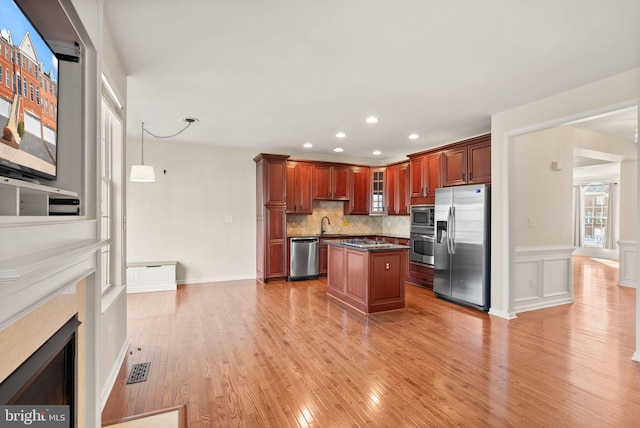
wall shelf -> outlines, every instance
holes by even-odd
[[[0,177],[0,216],[49,216],[49,198],[53,197],[57,198],[62,197],[77,198],[78,194],[74,192],[30,182],[4,177]]]

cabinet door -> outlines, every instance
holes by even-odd
[[[332,198],[331,183],[331,167],[328,165],[313,165],[312,171],[313,179],[313,192],[312,199],[329,200]]]
[[[298,202],[296,196],[296,171],[297,163],[295,162],[287,161],[286,166],[287,167],[286,174],[286,202],[286,211],[288,214],[292,213],[296,213],[297,206]]]
[[[287,170],[286,161],[284,160],[270,160],[265,163],[265,175],[264,179],[266,194],[264,199],[265,201],[265,205],[286,205],[286,182]]]
[[[370,174],[371,178],[370,189],[371,187],[371,203],[370,214],[385,214],[388,210],[388,206],[393,204],[393,200],[389,201],[389,197],[393,198],[393,195],[389,195],[390,184],[388,174],[394,168],[376,168],[372,169]],[[358,190],[354,185],[354,192]],[[352,200],[357,195],[354,193]]]
[[[312,165],[307,163],[291,161],[287,161],[287,213],[292,214],[296,213],[301,214],[312,214]]]
[[[410,205],[410,193],[409,188],[410,180],[409,162],[397,165],[397,186],[395,186],[397,196],[395,199],[395,213],[398,215],[409,215]]]
[[[348,203],[345,203],[345,215],[369,215],[369,173],[370,169],[365,167],[352,167],[350,173],[352,178],[349,180],[352,184],[350,191],[351,197]]]
[[[321,244],[323,243],[319,244],[319,275],[326,275],[327,273],[328,261],[328,244]]]
[[[443,165],[444,181],[443,186],[452,186],[466,184],[468,179],[467,174],[467,146],[442,151],[443,160],[442,167]]]
[[[435,203],[435,190],[443,185],[441,180],[442,172],[441,164],[442,156],[442,152],[437,152],[435,153],[431,153],[426,156],[426,192],[429,203]]]
[[[351,176],[351,168],[348,166],[339,166],[331,166],[331,176],[332,198],[330,199],[337,200],[350,200],[350,190],[351,184],[350,180]]]
[[[469,145],[468,148],[469,175],[468,179],[468,183],[487,183],[491,182],[491,142],[489,138],[489,141]]]
[[[287,275],[286,266],[287,253],[286,242],[286,207],[284,206],[265,208],[266,232],[266,266],[265,279],[275,277],[283,277]]]
[[[386,168],[386,187],[385,189],[386,197],[387,215],[397,215],[398,201],[398,166],[394,165]],[[375,196],[375,189],[372,189],[372,195]],[[375,176],[371,178],[375,181]],[[372,184],[373,186],[374,181],[372,180]],[[374,203],[372,200],[372,204]],[[373,214],[373,207],[372,212]]]
[[[304,214],[312,214],[313,207],[312,200],[312,165],[307,163],[299,163],[296,168],[296,195],[297,213]]]
[[[410,159],[410,197],[419,197],[424,196],[425,187],[424,185],[425,177],[424,179],[425,162],[426,160],[424,156],[418,156]]]

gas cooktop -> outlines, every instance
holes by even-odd
[[[341,244],[361,248],[384,248],[393,246],[394,244],[385,241],[381,241],[362,239],[350,239],[348,240],[341,240],[340,242]]]

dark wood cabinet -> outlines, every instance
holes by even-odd
[[[426,155],[421,155],[413,157],[412,158],[410,154],[410,198],[425,197],[425,183]]]
[[[410,196],[409,162],[404,162],[400,164],[391,165],[386,168],[387,172],[387,184],[386,188],[387,196],[387,215],[409,215]]]
[[[441,176],[442,172],[441,158],[442,154],[438,151],[433,152],[425,153],[415,156],[410,155],[410,181],[411,185],[410,194],[411,205],[427,204],[431,204],[435,203],[435,189],[442,186]]]
[[[488,134],[462,141],[433,150],[407,155],[410,159],[410,196],[412,205],[435,203],[435,190],[440,187],[446,187],[478,183],[491,183],[491,135]]]
[[[490,135],[482,141],[468,145],[468,167],[469,171],[468,184],[491,183],[491,142]]]
[[[256,164],[256,237],[257,248],[256,255],[256,278],[263,283],[273,280],[285,278],[287,273],[287,262],[286,215],[287,206],[286,189],[287,167],[286,163],[288,156],[264,154],[260,154],[254,160]]]
[[[309,163],[293,161],[287,161],[287,173],[286,186],[287,214],[312,214],[312,172],[313,166]]]
[[[435,203],[435,192],[437,188],[442,187],[442,152],[434,152],[426,155],[426,170],[425,174],[426,178],[426,195],[428,203]]]
[[[408,281],[414,284],[433,289],[433,268],[425,265],[409,262],[409,272]]]
[[[443,167],[444,186],[446,187],[466,184],[468,179],[467,160],[467,146],[458,147],[442,151],[442,155],[443,159],[442,163]]]
[[[350,176],[351,170],[350,166],[346,165],[314,164],[312,169],[313,175],[313,200],[349,200],[350,196]]]
[[[380,167],[376,168],[372,168],[370,172],[370,208],[369,212],[373,215],[380,215],[388,213],[388,198],[393,198],[393,194],[390,193],[390,186],[391,184],[389,176],[389,170],[385,167]]]
[[[350,175],[349,179],[350,185],[349,193],[350,197],[348,201],[344,203],[344,215],[369,215],[369,197],[370,193],[369,189],[370,179],[370,168],[355,166],[350,168]]]
[[[470,184],[489,183],[491,180],[491,140],[489,134],[460,142],[460,146],[443,151],[444,186],[452,186]]]
[[[322,276],[326,276],[327,274],[328,260],[328,245],[325,243],[320,242],[319,245],[319,275]]]
[[[368,251],[358,250],[335,245],[329,245],[329,268],[327,282],[329,295],[364,313],[370,313],[403,308],[405,303],[404,280],[404,268],[408,250]]]

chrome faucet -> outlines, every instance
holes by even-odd
[[[330,225],[330,220],[327,216],[323,216],[321,220],[321,230],[320,235],[322,236],[324,233],[325,232],[324,227],[324,219],[327,219],[327,224]]]

